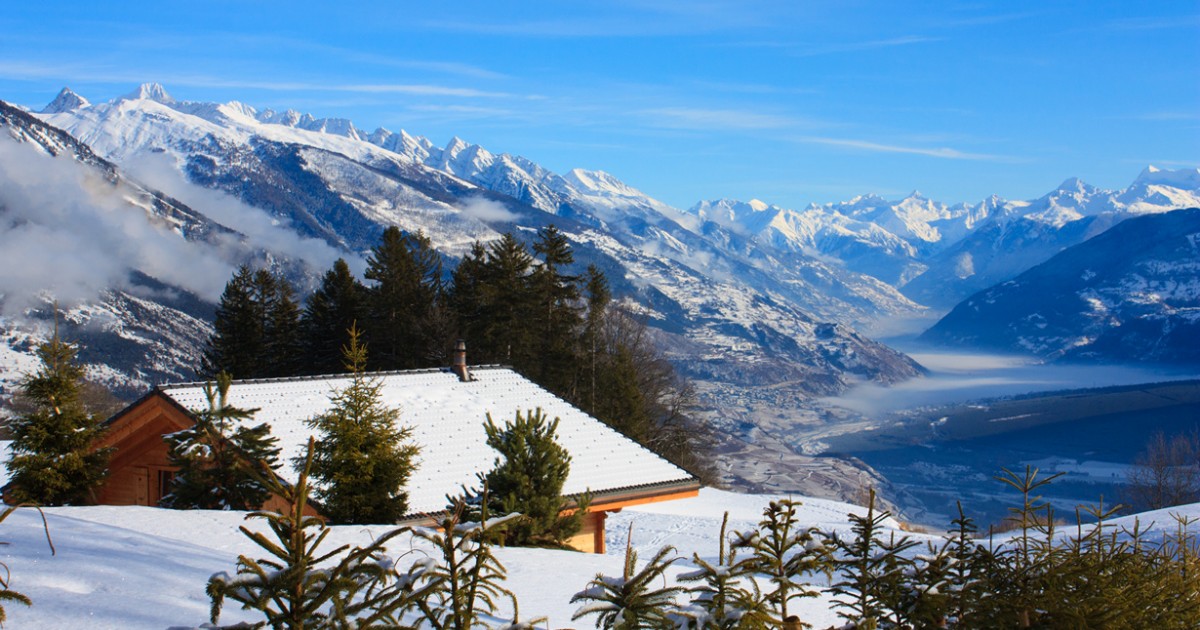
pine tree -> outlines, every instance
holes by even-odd
[[[396,561],[386,555],[385,544],[395,537],[409,532],[408,528],[398,528],[383,534],[366,547],[343,546],[325,551],[321,547],[330,531],[321,518],[306,514],[310,490],[309,479],[314,447],[311,438],[304,463],[296,484],[286,484],[268,468],[262,470],[268,489],[288,506],[287,512],[259,511],[247,515],[247,519],[265,519],[274,540],[264,532],[241,526],[240,531],[270,556],[257,559],[239,555],[235,576],[222,571],[211,577],[206,590],[211,599],[210,622],[216,625],[226,598],[241,603],[244,610],[258,610],[265,618],[265,624],[282,629],[400,627],[397,622],[404,612],[414,607],[414,599],[427,597],[436,584],[428,581],[421,587],[416,587],[424,572],[420,565],[401,577],[392,568]]]
[[[566,547],[565,542],[581,529],[590,497],[564,498],[561,493],[569,474],[571,456],[555,439],[559,419],[547,423],[544,413],[539,409],[533,413],[516,413],[515,419],[500,429],[488,414],[485,426],[488,444],[500,454],[493,469],[482,478],[489,495],[489,512],[498,515],[520,513],[525,517],[504,530],[504,544],[519,546],[545,546]]]
[[[259,508],[269,497],[270,492],[260,471],[263,466],[272,468],[276,465],[279,450],[267,424],[248,425],[257,409],[242,409],[229,404],[227,398],[232,379],[229,374],[222,372],[217,375],[215,383],[210,381],[203,386],[209,408],[191,411],[196,422],[188,429],[164,436],[168,446],[169,462],[178,469],[170,485],[170,492],[159,502],[162,507],[181,509],[251,510]]]
[[[84,370],[75,363],[76,349],[59,338],[56,322],[53,338],[38,347],[37,354],[43,365],[38,372],[23,379],[20,390],[33,406],[32,410],[16,418],[12,424],[11,458],[8,465],[13,485],[11,498],[17,503],[32,503],[42,505],[82,504],[95,501],[94,491],[104,479],[109,457],[108,450],[96,450],[91,447],[104,431],[99,421],[85,409],[79,398]]]
[[[532,247],[541,257],[541,264],[535,268],[529,278],[531,291],[536,309],[532,312],[536,351],[530,374],[534,379],[552,392],[570,396],[575,390],[576,365],[578,361],[576,340],[582,322],[580,300],[579,277],[565,273],[567,267],[575,261],[566,236],[551,224],[539,231],[537,240]]]
[[[256,299],[253,273],[247,265],[241,265],[226,285],[218,303],[214,323],[214,332],[207,342],[199,372],[203,375],[210,378],[223,371],[244,378],[254,378],[261,370],[263,357],[265,353],[263,333],[263,313]]]
[[[843,556],[835,563],[842,579],[831,586],[830,590],[836,597],[834,601],[843,609],[838,615],[864,629],[877,628],[892,611],[908,564],[904,552],[919,544],[907,537],[883,539],[883,525],[890,515],[887,511],[876,511],[876,491],[870,489],[868,508],[866,515],[853,514],[849,516],[854,537],[850,540],[834,539],[834,543]]]
[[[254,378],[292,375],[297,371],[300,352],[298,330],[298,309],[291,284],[284,278],[264,269],[252,272],[248,266],[242,265],[227,284],[218,304],[214,322],[214,331],[206,345],[199,373],[210,378],[223,371],[241,378]]]
[[[255,283],[264,312],[263,345],[265,360],[260,375],[264,377],[281,377],[298,375],[301,366],[302,340],[300,333],[300,312],[291,283],[281,276],[275,275],[265,270],[259,270],[255,275]]]
[[[604,324],[608,307],[612,297],[608,281],[602,272],[594,265],[589,265],[586,275],[585,290],[587,307],[581,341],[582,359],[579,366],[581,370],[579,392],[576,398],[580,407],[586,410],[590,415],[597,416],[597,396],[601,374],[602,361],[604,346]]]
[[[480,340],[475,346],[487,360],[511,365],[520,372],[531,375],[530,367],[534,361],[534,330],[528,325],[532,321],[529,310],[533,307],[529,282],[533,259],[523,244],[509,232],[489,247],[480,285]]]
[[[599,574],[589,583],[587,588],[572,597],[571,603],[586,602],[572,616],[572,621],[591,615],[597,615],[596,628],[629,630],[640,629],[674,629],[676,625],[673,617],[676,610],[675,597],[687,590],[681,586],[663,586],[655,589],[655,584],[666,584],[665,572],[679,557],[667,558],[675,549],[669,546],[662,547],[640,571],[636,569],[637,555],[632,546],[632,523],[626,548],[623,573],[619,578]]]
[[[446,341],[438,336],[436,317],[443,290],[441,259],[424,233],[404,234],[394,225],[383,232],[380,243],[372,251],[364,277],[376,283],[368,289],[366,302],[367,312],[366,326],[373,350],[371,363],[374,368],[387,370],[421,368],[433,365]]]
[[[319,432],[311,474],[318,483],[316,494],[325,515],[334,523],[355,524],[394,523],[407,512],[407,493],[402,490],[414,468],[418,447],[410,442],[411,428],[398,426],[399,410],[385,406],[379,398],[383,382],[366,374],[367,349],[360,341],[357,327],[352,325],[348,332],[348,343],[343,349],[345,367],[351,374],[351,384],[331,396],[331,409],[308,420],[308,424]]]
[[[472,630],[479,627],[488,627],[481,618],[497,614],[499,600],[506,599],[513,610],[513,621],[503,627],[509,630],[533,630],[542,619],[519,621],[519,604],[514,594],[502,585],[507,571],[494,555],[490,541],[504,537],[503,531],[520,519],[515,515],[492,518],[487,509],[488,499],[486,486],[482,496],[480,520],[474,523],[466,522],[465,515],[469,510],[466,500],[460,497],[453,500],[447,515],[438,522],[438,529],[424,528],[414,530],[414,537],[431,544],[437,553],[433,559],[420,564],[425,568],[420,577],[421,595],[412,597],[415,609],[421,613],[421,622],[434,630]]]
[[[764,595],[775,614],[774,623],[781,625],[790,617],[788,607],[790,602],[798,598],[815,597],[818,593],[798,585],[797,578],[816,572],[830,573],[832,558],[817,528],[801,528],[797,518],[797,509],[800,503],[789,499],[770,502],[765,509],[757,531],[740,535],[734,546],[748,550],[751,555],[748,562],[752,571],[767,576],[773,588]]]
[[[304,350],[302,372],[310,374],[330,374],[343,372],[342,350],[348,343],[348,331],[365,317],[365,288],[354,276],[345,260],[339,258],[324,276],[321,286],[308,298],[301,323]]]
[[[475,241],[467,254],[463,256],[451,275],[451,282],[447,292],[446,303],[454,321],[457,325],[458,335],[470,343],[473,354],[486,358],[481,347],[485,317],[483,297],[484,268],[487,258],[487,250],[481,242]]]
[[[678,575],[678,579],[684,583],[696,582],[700,584],[688,589],[693,598],[690,607],[680,610],[679,614],[690,622],[685,627],[708,630],[764,630],[778,626],[771,616],[766,599],[759,588],[754,576],[757,562],[753,557],[738,559],[736,545],[727,545],[726,535],[729,517],[728,511],[723,518],[719,536],[719,551],[716,564],[712,564],[697,554],[693,554],[693,561],[698,570]]]

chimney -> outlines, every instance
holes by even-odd
[[[467,382],[471,380],[470,374],[467,367],[466,360],[466,346],[464,340],[459,340],[456,345],[452,357],[452,364],[451,368],[454,373],[457,374],[462,382]]]

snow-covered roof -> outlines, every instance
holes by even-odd
[[[478,486],[477,473],[485,473],[493,467],[498,454],[487,445],[483,427],[488,413],[498,426],[513,419],[516,412],[542,409],[548,418],[559,418],[557,441],[572,455],[571,470],[563,494],[576,494],[590,490],[594,495],[695,483],[693,476],[506,367],[472,367],[470,381],[464,382],[450,369],[373,373],[382,383],[380,394],[383,404],[400,409],[400,422],[412,428],[412,440],[421,448],[416,469],[407,484],[409,512],[413,515],[443,511],[447,505],[446,494],[457,494],[463,486]],[[293,460],[303,456],[309,436],[314,434],[305,421],[329,409],[331,393],[349,386],[349,375],[234,381],[228,393],[228,404],[243,408],[259,408],[252,421],[268,423],[282,450],[280,472],[285,478],[294,477]],[[201,382],[161,386],[160,391],[188,410],[208,408]]]

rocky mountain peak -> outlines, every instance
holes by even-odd
[[[52,114],[73,111],[77,109],[90,106],[91,104],[87,99],[77,94],[68,87],[64,87],[55,98],[39,112],[43,114]]]
[[[145,83],[141,85],[136,89],[122,97],[118,100],[150,100],[165,104],[174,104],[176,101],[165,89],[161,84],[156,83]]]

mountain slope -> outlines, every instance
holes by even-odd
[[[743,240],[723,233],[710,238],[686,230],[670,216],[679,213],[601,172],[576,170],[559,176],[521,158],[492,153],[454,138],[443,150],[424,140],[380,130],[366,135],[347,123],[333,123],[294,113],[259,112],[242,104],[179,103],[153,84],[113,102],[46,114],[44,118],[91,144],[96,151],[135,171],[148,155],[167,160],[193,184],[220,190],[267,212],[299,233],[351,252],[365,252],[388,224],[425,232],[444,256],[456,258],[476,239],[488,241],[509,230],[529,239],[531,231],[553,222],[571,239],[581,263],[595,263],[607,272],[618,293],[629,295],[669,339],[676,363],[695,374],[707,374],[730,362],[745,368],[731,371],[748,383],[796,381],[809,393],[829,393],[860,377],[892,382],[917,374],[920,368],[903,356],[837,327],[835,334],[817,336],[822,321],[846,323],[916,307],[889,287],[870,278],[851,278],[814,260],[767,258]]]
[[[921,336],[923,340],[956,346],[981,347],[1033,353],[1047,358],[1173,364],[1200,365],[1200,208],[1129,218],[1101,234],[1056,255],[1049,260],[1009,280],[971,296]]]
[[[38,367],[33,350],[52,333],[57,307],[62,337],[80,346],[79,357],[89,377],[125,399],[138,396],[155,383],[192,379],[204,343],[210,334],[214,302],[236,265],[247,262],[274,267],[301,281],[316,272],[278,246],[279,240],[252,239],[174,198],[127,176],[119,166],[99,156],[72,136],[7,103],[0,102],[0,249],[5,263],[0,271],[0,408],[10,399],[20,379]],[[86,101],[61,96],[55,102],[80,103]]]

